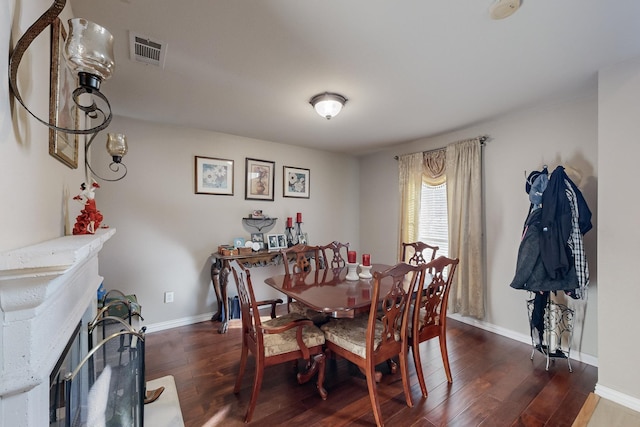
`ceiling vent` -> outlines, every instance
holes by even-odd
[[[165,63],[166,45],[165,43],[159,40],[154,40],[146,36],[130,31],[130,58],[134,61],[157,66],[163,68]]]

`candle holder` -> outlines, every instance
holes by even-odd
[[[346,280],[355,281],[359,280],[360,278],[357,271],[358,265],[358,263],[347,263],[347,265],[348,271],[346,276]]]
[[[359,277],[363,279],[368,279],[372,278],[371,270],[372,266],[371,265],[365,266],[367,265],[360,264],[360,268],[361,270],[359,274]]]
[[[296,243],[301,243],[308,244],[308,242],[304,241],[306,239],[304,239],[301,226],[302,222],[296,222],[295,225],[295,235],[294,237],[296,241]]]
[[[293,227],[286,227],[285,229],[285,233],[287,241],[287,246],[290,247],[294,246],[297,242],[297,236],[294,235],[293,231]]]

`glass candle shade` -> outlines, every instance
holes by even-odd
[[[84,83],[98,90],[101,81],[110,78],[114,71],[115,67],[113,48],[113,37],[109,31],[102,27],[92,22],[82,18],[73,18],[68,21],[69,25],[69,34],[65,44],[64,55],[68,65],[72,71],[79,74],[84,73],[90,75]],[[81,75],[81,85],[83,79]]]
[[[116,134],[108,133],[106,148],[108,152],[112,157],[115,163],[120,163],[123,156],[127,153],[128,149],[126,138],[125,134]]]

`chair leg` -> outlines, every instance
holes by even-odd
[[[449,361],[448,354],[446,336],[446,331],[442,330],[439,336],[441,354],[447,379],[449,383],[452,383],[452,378]]]
[[[412,349],[413,357],[416,373],[420,387],[422,392],[422,396],[426,398],[428,394],[425,382],[424,375],[422,368],[419,350],[419,344],[420,344],[417,340],[413,340],[411,345]]]
[[[409,347],[405,346],[399,357],[399,361],[404,391],[405,395],[405,399],[408,407],[413,407],[410,389],[409,385],[408,360],[408,348]]]
[[[245,418],[245,423],[250,422],[253,414],[263,378],[264,368],[264,359],[260,357],[256,357],[256,368],[254,380],[254,384],[252,392],[251,397]]]
[[[234,393],[239,393],[246,366],[247,359],[248,355],[248,350],[247,346],[243,343],[241,353],[241,357],[240,362],[239,369],[234,389]]]
[[[326,401],[328,394],[324,386],[325,369],[326,363],[326,358],[324,354],[320,353],[314,357],[318,365],[318,373],[317,388],[322,399]]]
[[[373,410],[376,423],[378,427],[384,426],[382,419],[381,413],[381,409],[379,404],[377,390],[377,385],[375,379],[375,366],[371,365],[365,369],[368,389],[369,395]]]

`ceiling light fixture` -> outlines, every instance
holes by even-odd
[[[347,98],[339,94],[326,92],[313,96],[310,101],[309,101],[318,114],[328,120],[337,115],[347,101]]]
[[[506,18],[510,16],[518,10],[521,4],[521,0],[496,0],[494,4],[490,8],[490,14],[491,18],[497,20]]]
[[[20,94],[17,82],[17,73],[23,55],[35,38],[55,21],[65,7],[66,0],[54,0],[53,4],[31,25],[18,41],[9,59],[9,85],[13,95],[29,114],[51,129],[71,134],[92,135],[85,145],[85,153],[98,133],[110,124],[112,116],[109,100],[99,91],[101,82],[110,78],[114,71],[113,38],[108,30],[83,18],[74,18],[69,20],[69,33],[64,48],[64,55],[67,65],[78,78],[79,86],[73,90],[72,97],[74,105],[79,111],[84,112],[88,122],[98,121],[96,125],[87,129],[66,128],[55,125],[53,116],[48,120],[41,119],[26,106]],[[121,147],[117,150],[120,154],[114,157],[114,162],[109,166],[112,171],[117,172],[122,156],[126,151],[126,139],[124,151]],[[123,178],[126,173],[126,166],[124,175],[116,179],[97,178],[109,181],[116,181]],[[85,165],[93,172],[85,155]],[[114,163],[118,164],[113,168]]]

